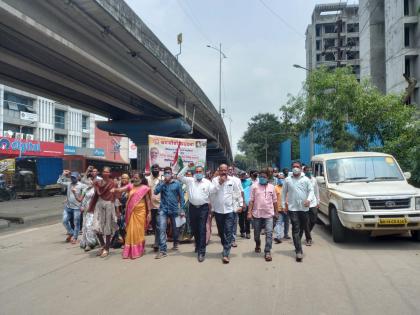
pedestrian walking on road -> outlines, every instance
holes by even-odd
[[[305,176],[301,176],[302,170],[301,162],[293,162],[292,167],[292,176],[286,178],[283,188],[282,195],[282,207],[288,211],[292,225],[293,240],[295,248],[297,262],[301,262],[303,259],[303,253],[301,241],[301,231],[307,227],[308,223],[308,214],[310,202],[314,196],[313,186],[310,180]]]
[[[314,192],[313,198],[310,201],[310,203],[308,215],[308,222],[307,229],[303,232],[305,232],[306,244],[307,246],[311,246],[313,243],[311,232],[316,223],[317,219],[318,212],[319,206],[319,189],[318,184],[315,177],[312,176],[312,168],[309,166],[305,166],[303,170],[306,177],[308,177],[311,182]]]
[[[273,220],[276,214],[277,204],[277,198],[274,187],[269,181],[269,170],[261,170],[258,179],[259,180],[258,184],[253,185],[251,192],[248,214],[247,216],[249,220],[253,219],[254,227],[255,253],[261,253],[261,229],[265,227],[265,239],[264,257],[267,262],[272,260],[271,252],[272,244]]]
[[[252,187],[253,184],[251,179],[250,178],[246,178],[246,173],[241,171],[240,175],[241,183],[243,189],[244,195],[244,205],[243,210],[240,214],[239,212],[239,217],[240,237],[250,239],[250,225],[251,221],[247,219],[248,208],[250,200],[250,196]]]
[[[196,166],[194,177],[188,177],[184,175],[188,170],[190,168],[194,167],[194,163],[191,163],[182,169],[178,175],[178,179],[187,186],[189,201],[189,214],[190,222],[195,242],[195,251],[197,254],[197,258],[199,262],[203,262],[205,260],[206,248],[206,224],[209,213],[209,206],[210,194],[214,193],[215,189],[213,184],[208,179],[204,178],[204,168],[201,166]]]
[[[234,209],[235,211],[233,227],[233,238],[232,247],[237,247],[236,239],[237,235],[237,230],[239,218],[239,215],[243,212],[244,204],[244,193],[241,181],[236,175],[235,172],[235,168],[233,165],[229,165],[231,166],[228,166],[228,176],[232,177],[232,178],[235,182],[235,184],[239,187],[240,191],[240,193],[234,195],[235,204]]]
[[[288,221],[288,218],[287,213],[285,209],[283,209],[281,199],[282,201],[282,192],[284,180],[285,179],[280,177],[281,175],[278,176],[277,184],[275,187],[275,191],[277,198],[277,207],[276,212],[277,210],[278,215],[275,219],[274,234],[274,242],[277,244],[283,243],[281,239],[284,237],[285,224],[286,218]]]
[[[145,230],[151,219],[151,204],[148,183],[143,174],[135,173],[130,184],[128,184],[123,187],[115,189],[115,192],[119,193],[128,192],[128,198],[126,204],[126,213],[125,218],[126,234],[123,252],[121,256],[125,259],[135,259],[141,257],[145,251]]]
[[[167,256],[167,236],[166,231],[168,218],[170,219],[171,225],[173,228],[173,250],[178,250],[178,230],[176,227],[176,217],[179,216],[184,217],[185,215],[182,209],[184,206],[184,194],[182,190],[182,186],[180,182],[173,179],[172,170],[170,167],[164,167],[164,181],[159,183],[154,190],[155,195],[161,194],[159,213],[158,211],[159,237],[159,252],[155,258],[160,259]]]
[[[148,186],[150,187],[151,193],[150,193],[152,209],[151,210],[151,222],[152,228],[154,232],[154,242],[153,246],[154,252],[158,252],[159,246],[158,213],[160,206],[160,194],[156,195],[153,193],[159,183],[161,182],[160,177],[160,169],[158,164],[154,164],[151,168],[151,175],[146,178],[148,182]]]
[[[113,191],[115,187],[114,181],[110,176],[111,169],[108,167],[104,167],[102,174],[102,179],[98,180],[99,179],[94,180],[95,196],[93,201],[95,205],[94,220],[94,229],[97,234],[101,247],[101,248],[96,255],[102,258],[107,257],[109,253],[111,238],[114,233],[118,228],[117,221],[117,216],[114,204],[115,200],[115,195]]]
[[[227,175],[228,167],[226,164],[220,164],[218,172],[218,176],[213,179],[212,182],[215,187],[215,192],[211,198],[211,202],[215,216],[219,236],[223,247],[222,258],[223,263],[226,264],[230,263],[229,257],[232,244],[233,234],[233,228],[235,213],[235,196],[240,195],[240,190],[233,178]]]
[[[66,242],[70,242],[76,245],[80,229],[80,224],[81,212],[80,210],[83,190],[86,186],[79,181],[80,176],[78,172],[71,172],[68,170],[64,170],[61,176],[58,178],[57,183],[67,188],[67,198],[63,213],[63,224],[67,231],[67,235]],[[72,217],[74,221],[74,230],[71,226],[70,221]]]
[[[81,202],[81,210],[83,218],[82,236],[80,243],[80,247],[86,251],[90,251],[96,247],[98,243],[96,235],[93,229],[94,207],[91,206],[93,198],[95,194],[95,190],[93,186],[92,175],[88,175],[87,179],[90,181],[86,181],[86,187],[83,191],[83,198]]]

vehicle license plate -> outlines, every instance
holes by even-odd
[[[405,218],[380,218],[379,223],[380,224],[388,225],[401,224],[405,224],[407,223],[407,219]]]

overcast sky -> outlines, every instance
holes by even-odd
[[[279,107],[285,103],[288,93],[296,94],[300,89],[305,78],[305,70],[292,68],[292,64],[299,64],[305,67],[305,30],[311,19],[311,14],[316,3],[334,3],[340,0],[228,0],[125,0],[174,55],[178,52],[177,33],[183,33],[182,55],[178,59],[218,109],[218,91],[219,57],[217,51],[207,48],[208,44],[215,46],[222,42],[222,51],[229,57],[223,60],[222,106],[232,118],[232,141],[234,153],[236,152],[236,145],[246,129],[249,119],[254,115],[265,112],[279,113]],[[229,133],[229,119],[224,120]],[[357,0],[348,0],[347,3],[357,3]]]

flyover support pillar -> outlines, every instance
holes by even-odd
[[[146,168],[147,164],[148,156],[148,146],[147,144],[145,145],[137,145],[137,171],[142,172],[144,172]]]

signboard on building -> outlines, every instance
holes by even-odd
[[[149,165],[157,164],[161,167],[173,166],[181,159],[184,165],[192,162],[196,165],[200,164],[205,166],[206,160],[207,139],[192,139],[174,138],[149,135],[148,139],[149,149]]]
[[[34,122],[38,121],[38,116],[37,114],[21,111],[20,114],[20,119]]]
[[[67,155],[78,155],[98,157],[105,157],[105,153],[104,149],[100,148],[83,148],[74,146],[66,145],[64,147],[64,154]]]
[[[8,138],[0,137],[0,155],[5,156],[37,156],[52,157],[63,156],[64,152],[64,144],[52,142],[34,141],[23,139]]]

